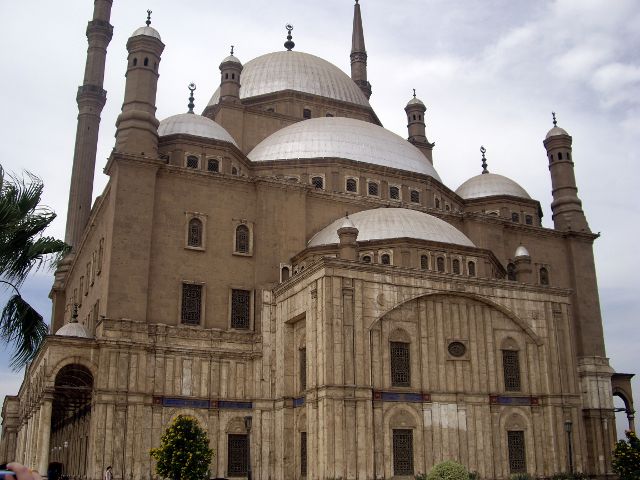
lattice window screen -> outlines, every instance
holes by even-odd
[[[302,477],[307,477],[307,432],[301,432],[300,439],[300,473]]]
[[[244,434],[228,434],[228,454],[227,473],[229,477],[242,477],[247,475],[248,469],[248,435]]]
[[[519,352],[514,350],[503,350],[503,366],[505,390],[508,391],[520,391],[521,389],[520,367],[519,362]]]
[[[236,229],[236,252],[241,253],[249,253],[250,248],[250,235],[249,228],[245,225],[239,225]]]
[[[508,439],[508,449],[510,472],[513,473],[519,473],[526,472],[526,457],[524,433],[523,431],[507,431]]]
[[[300,390],[303,392],[307,389],[307,379],[306,377],[307,365],[306,348],[301,348],[299,351],[299,363],[300,373],[299,371],[300,379]]]
[[[392,386],[406,387],[410,386],[410,357],[409,344],[402,342],[390,342],[391,374]]]
[[[194,218],[189,221],[188,242],[188,246],[195,247],[202,247],[202,240],[203,226],[202,221],[196,218]]]
[[[237,329],[250,329],[250,291],[244,290],[237,290],[232,290],[231,321],[231,327]]]
[[[202,292],[202,285],[190,284],[184,283],[182,286],[182,297],[181,320],[182,324],[195,325],[200,324],[201,318]]]
[[[413,475],[414,471],[413,460],[413,439],[412,430],[406,429],[393,429],[393,463],[394,475]]]

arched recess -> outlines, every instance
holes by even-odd
[[[63,474],[77,478],[86,478],[88,462],[89,433],[94,385],[94,375],[86,366],[79,363],[68,363],[60,368],[55,375],[52,405],[50,444],[50,464],[57,463],[62,464]]]
[[[424,452],[422,446],[424,445],[423,422],[420,414],[417,410],[415,405],[390,404],[392,405],[385,405],[382,422],[383,428],[382,441],[382,445],[376,447],[380,449],[374,454],[384,460],[383,470],[385,474],[384,478],[393,478],[398,472],[394,472],[395,462],[395,457],[398,453],[398,445],[394,445],[394,432],[400,432],[406,439],[407,433],[411,439],[412,447],[411,455],[413,470],[413,475],[425,471]]]
[[[628,424],[628,429],[635,432],[635,414],[633,398],[633,394],[631,386],[631,379],[634,375],[633,374],[615,373],[612,377],[612,395],[620,398],[624,404],[624,412],[627,418]]]
[[[532,422],[530,417],[530,413],[523,409],[513,407],[502,410],[499,424],[500,431],[494,433],[494,439],[496,433],[498,433],[500,440],[500,451],[503,458],[500,464],[496,465],[496,469],[499,473],[502,468],[502,477],[508,478],[515,473],[520,473],[510,470],[510,455],[509,432],[522,432],[522,437],[524,440],[524,450],[526,462],[525,471],[531,472],[536,470],[536,465],[535,448]]]

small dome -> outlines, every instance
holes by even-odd
[[[515,252],[515,257],[530,257],[530,255],[527,249],[522,245],[519,245]]]
[[[221,64],[223,64],[229,62],[236,63],[241,65],[241,63],[239,59],[232,54],[232,55],[227,56],[226,58],[222,60]]]
[[[157,131],[160,137],[176,134],[184,134],[202,137],[210,139],[225,141],[237,146],[234,140],[228,132],[220,125],[214,121],[206,117],[191,113],[185,113],[169,117],[161,121]]]
[[[247,62],[243,67],[240,94],[240,99],[245,99],[286,90],[290,90],[317,95],[366,107],[370,107],[368,100],[360,89],[350,77],[336,66],[319,57],[307,53],[292,51],[281,51],[263,55]],[[219,103],[220,93],[219,87],[208,102],[210,106]]]
[[[417,148],[405,139],[377,125],[364,121],[343,117],[320,117],[298,122],[275,132],[256,146],[247,156],[253,161],[326,158],[341,158],[424,174],[441,181],[439,176],[433,166]]]
[[[414,210],[401,208],[380,208],[355,213],[349,216],[349,219],[359,231],[358,241],[380,240],[402,238],[407,238],[474,247],[475,246],[468,237],[448,223],[434,216]],[[343,216],[315,234],[308,242],[308,247],[340,243],[337,230],[346,220]]]
[[[135,30],[131,36],[132,37],[143,35],[149,36],[155,38],[159,40],[161,40],[160,34],[159,33],[155,28],[148,26],[144,26]]]
[[[470,199],[494,196],[500,196],[504,195],[530,199],[529,194],[516,182],[504,176],[496,174],[487,173],[475,176],[466,181],[454,192],[464,199]]]
[[[85,326],[77,322],[71,322],[62,326],[54,335],[61,336],[73,337],[86,338],[93,338]]]
[[[349,217],[344,217],[344,218],[341,224],[340,223],[337,229],[338,230],[342,228],[356,228],[355,225]]]
[[[419,99],[420,98],[414,97],[407,103],[407,107],[410,107],[416,105],[423,106],[424,108],[425,104]]]
[[[566,130],[557,126],[554,126],[554,127],[550,129],[546,135],[545,139],[547,139],[554,136],[569,135]]]

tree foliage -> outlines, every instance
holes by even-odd
[[[207,478],[208,468],[214,452],[209,446],[209,440],[205,432],[200,426],[195,418],[189,416],[179,415],[169,426],[161,438],[160,447],[151,450],[150,454],[156,461],[156,471],[160,476],[174,480],[198,480]]]
[[[613,468],[614,472],[619,476],[620,480],[640,480],[640,441],[634,432],[628,430],[626,433],[627,440],[619,440],[616,444],[614,451]]]
[[[41,315],[36,311],[22,298],[18,289],[32,270],[58,260],[68,251],[68,247],[63,241],[43,235],[44,231],[56,217],[55,213],[48,208],[40,205],[44,185],[39,178],[29,173],[26,174],[27,180],[11,176],[5,177],[4,171],[0,165],[0,282],[11,287],[15,291],[0,314],[0,338],[6,342],[14,344],[15,348],[11,364],[13,368],[21,368],[35,356],[41,343],[48,332],[48,328]]]
[[[426,480],[469,480],[469,472],[465,466],[455,461],[447,460],[433,466],[428,475]]]

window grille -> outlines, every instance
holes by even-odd
[[[302,477],[307,477],[307,432],[301,432],[300,437],[300,473]]]
[[[197,169],[199,164],[199,158],[195,156],[191,155],[187,157],[187,160],[186,165],[188,168]]]
[[[454,357],[463,357],[466,353],[466,347],[463,343],[458,341],[453,341],[455,342],[451,342],[448,346],[448,353]]]
[[[390,342],[391,372],[391,378],[392,386],[403,387],[410,387],[410,344],[403,342]]]
[[[521,391],[520,371],[519,360],[519,352],[514,350],[503,350],[503,367],[505,390],[508,391]]]
[[[454,274],[460,274],[460,262],[458,259],[454,259],[452,263],[452,269]]]
[[[209,172],[219,172],[219,161],[215,159],[209,159],[208,162],[207,168]]]
[[[202,241],[203,225],[201,220],[194,218],[189,221],[188,240],[188,246],[193,247],[202,247]]]
[[[476,275],[476,267],[474,262],[470,261],[468,263],[468,275],[472,277],[475,277]]]
[[[400,198],[400,191],[398,187],[394,186],[391,186],[389,190],[389,195],[391,199],[395,200],[399,200]]]
[[[232,292],[231,319],[231,327],[237,329],[250,329],[250,291],[233,289]]]
[[[442,257],[438,257],[436,262],[437,264],[437,271],[441,273],[443,273],[445,270],[445,265],[444,258]]]
[[[420,268],[423,270],[427,270],[428,268],[428,259],[427,255],[421,255],[420,260]]]
[[[229,477],[243,477],[247,476],[248,470],[248,435],[244,434],[228,434],[228,452],[227,473]]]
[[[507,431],[508,445],[508,450],[510,473],[521,473],[526,472],[526,455],[524,433],[523,431]]]
[[[202,285],[182,283],[182,296],[181,323],[189,325],[196,325],[200,324],[201,318]]]
[[[525,218],[525,223],[528,225],[532,225],[533,223],[533,217],[530,215],[526,215]]]
[[[546,268],[542,267],[541,269],[540,267],[540,284],[543,285],[549,285],[549,276],[548,271]]]
[[[249,253],[250,248],[250,235],[249,228],[245,225],[239,225],[236,229],[236,253]]]
[[[371,257],[372,256],[366,255],[362,257],[362,261],[365,263],[371,263],[372,260]]]
[[[379,191],[378,184],[374,182],[369,182],[368,185],[368,194],[372,196],[377,196],[379,195]]]
[[[381,263],[385,265],[390,265],[391,261],[390,260],[390,255],[388,254],[384,254],[382,255],[381,256]]]
[[[306,348],[301,348],[299,351],[299,369],[300,391],[303,392],[307,389],[307,382],[306,375],[307,367]]]
[[[314,176],[316,177],[312,177],[311,183],[315,188],[322,189],[324,188],[324,185],[323,178],[319,176]]]
[[[346,190],[349,192],[357,192],[357,183],[355,179],[349,178],[346,182]]]
[[[516,281],[516,271],[515,266],[512,262],[507,265],[507,279],[511,281]]]
[[[410,194],[410,199],[412,203],[420,203],[420,192],[415,190],[412,190]]]
[[[412,430],[408,429],[393,429],[393,467],[394,475],[398,476],[405,475],[414,475],[413,454],[413,439]]]
[[[512,222],[517,223],[521,222],[520,221],[520,218],[518,213],[514,212],[511,214],[511,218]]]

